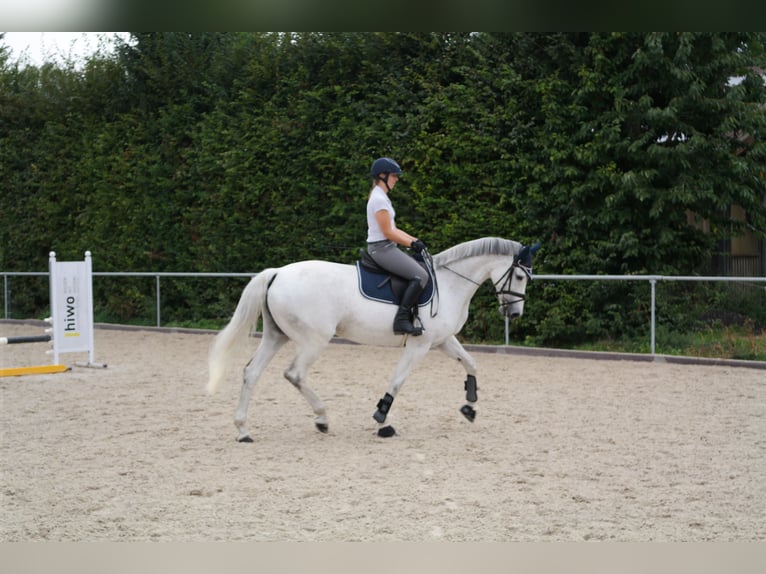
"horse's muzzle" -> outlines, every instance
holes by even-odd
[[[505,317],[507,317],[512,320],[521,317],[523,313],[523,308],[519,308],[520,306],[516,304],[512,304],[510,305],[501,305],[499,308],[500,314]]]

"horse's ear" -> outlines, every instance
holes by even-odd
[[[516,260],[526,267],[532,267],[532,255],[540,249],[541,245],[539,242],[531,246],[523,246],[519,253]]]

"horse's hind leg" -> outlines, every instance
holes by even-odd
[[[460,343],[456,337],[452,336],[438,348],[448,356],[459,361],[466,371],[467,377],[465,382],[466,398],[468,403],[461,408],[461,412],[469,421],[473,422],[476,416],[476,412],[472,405],[478,400],[477,391],[477,383],[476,379],[477,369],[477,364]]]
[[[294,359],[290,366],[284,373],[285,378],[297,389],[300,391],[311,407],[316,416],[315,423],[317,429],[325,434],[328,430],[328,423],[325,405],[314,391],[306,385],[306,377],[309,367],[319,358],[328,341],[317,341],[308,344],[303,344],[299,346]]]
[[[263,337],[253,357],[244,370],[242,386],[238,405],[235,416],[235,425],[238,430],[238,442],[253,442],[246,428],[247,411],[256,383],[263,371],[278,351],[289,340],[286,336],[277,330],[271,329],[264,329]]]

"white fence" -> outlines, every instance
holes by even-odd
[[[719,282],[762,283],[766,291],[766,277],[678,276],[646,275],[554,275],[541,274],[533,276],[535,281],[644,281],[649,282],[651,288],[650,353],[655,356],[656,344],[656,286],[658,282]],[[156,315],[156,326],[161,327],[161,279],[168,277],[197,278],[217,278],[252,277],[258,273],[193,273],[171,272],[93,272],[92,276],[131,277],[154,277],[155,285]],[[9,289],[9,278],[13,276],[47,276],[48,272],[10,272],[0,271],[3,278],[3,288],[5,307],[4,318],[9,318],[10,313],[11,297]],[[506,318],[505,345],[509,344],[509,326]]]

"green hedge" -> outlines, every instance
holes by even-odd
[[[310,257],[351,263],[364,245],[368,165],[379,155],[395,156],[406,172],[392,196],[400,226],[423,238],[433,253],[468,239],[490,235],[543,244],[535,265],[538,273],[678,274],[707,273],[718,242],[747,228],[762,236],[766,227],[764,164],[766,160],[763,80],[751,67],[766,68],[763,33],[298,33],[136,33],[111,56],[97,55],[83,65],[19,66],[0,48],[0,271],[45,270],[49,251],[55,250],[61,259],[79,259],[90,249],[97,271],[253,272]],[[526,317],[515,335],[546,344],[638,333],[646,324],[645,287],[634,285],[554,284],[533,287]],[[240,285],[177,283],[163,292],[163,306],[173,320],[218,320],[231,314]],[[104,316],[121,321],[148,320],[154,286],[126,280],[98,298]],[[494,304],[487,301],[473,312],[464,334],[473,339],[497,339]],[[47,293],[31,290],[13,301],[16,311],[36,316],[47,306]],[[744,206],[748,221],[730,221],[728,205]],[[690,213],[709,222],[709,234],[689,225]]]

